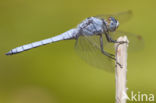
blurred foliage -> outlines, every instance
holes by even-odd
[[[156,20],[156,13],[154,13],[156,9],[156,0],[83,0],[0,0],[0,74],[0,103],[106,103],[104,102],[111,103],[115,101],[115,79],[114,74],[109,73],[91,66],[82,61],[76,54],[74,50],[74,45],[75,41],[63,41],[55,43],[38,48],[13,56],[5,56],[4,54],[9,50],[17,46],[39,40],[59,34],[75,26],[87,17],[99,14],[104,14],[118,12],[128,10],[132,10],[134,15],[130,21],[120,27],[122,30],[142,35],[145,41],[145,47],[141,52],[129,53],[128,60],[128,87],[129,89],[128,94],[132,90],[137,92],[140,91],[144,93],[151,93],[156,94],[156,85],[155,78],[156,66],[155,62],[156,54],[155,42],[156,34],[155,28]]]

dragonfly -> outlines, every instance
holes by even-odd
[[[61,34],[50,38],[35,42],[31,43],[21,46],[15,48],[9,51],[6,55],[12,55],[38,47],[44,45],[52,43],[63,40],[76,40],[75,47],[75,49],[78,55],[89,64],[99,68],[106,68],[104,69],[108,71],[112,71],[115,69],[113,69],[115,60],[116,60],[114,55],[115,53],[114,47],[114,43],[126,43],[123,41],[117,41],[118,36],[127,35],[130,42],[130,48],[136,48],[141,47],[143,40],[141,36],[126,32],[120,31],[118,30],[119,24],[121,24],[127,21],[131,18],[132,14],[132,11],[128,10],[130,11],[121,12],[112,14],[100,15],[89,17],[84,20],[74,28],[71,29]]]

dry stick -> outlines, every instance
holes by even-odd
[[[115,73],[116,83],[116,103],[126,103],[126,100],[125,95],[127,95],[126,92],[127,88],[126,87],[127,76],[126,78],[127,74],[126,76],[127,70],[127,50],[128,44],[128,40],[126,36],[122,37],[119,37],[117,41],[126,41],[127,43],[119,44],[115,44],[116,54],[116,61],[122,65],[122,67],[120,66],[116,63]]]

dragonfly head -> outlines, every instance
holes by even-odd
[[[106,22],[108,23],[106,23],[108,31],[113,32],[118,28],[119,24],[119,22],[113,17],[109,17]]]

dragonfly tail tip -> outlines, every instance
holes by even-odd
[[[5,55],[12,55],[12,52],[7,52],[9,53],[5,53]]]

